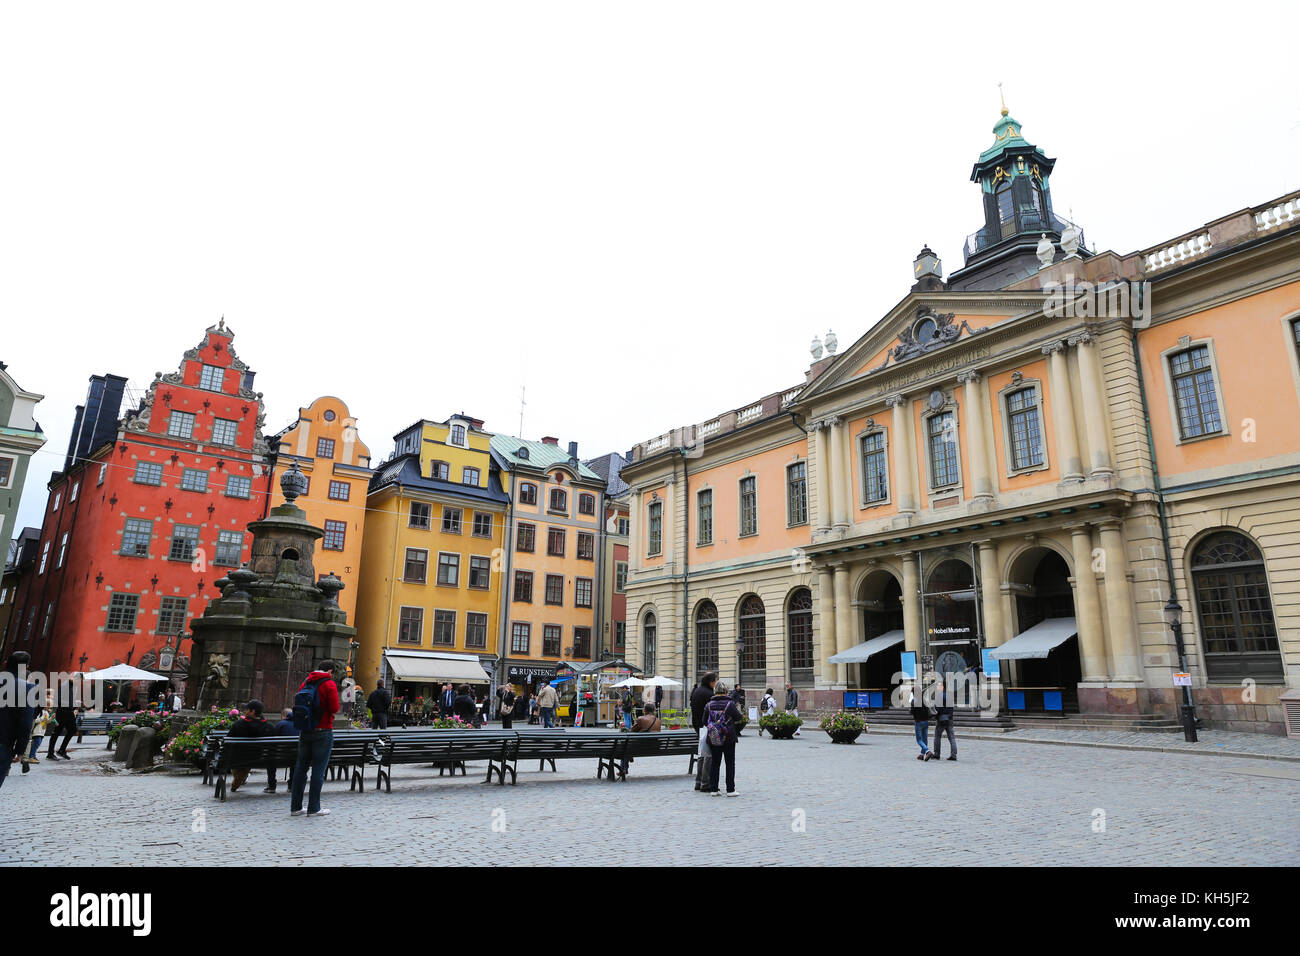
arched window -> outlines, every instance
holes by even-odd
[[[696,623],[695,630],[697,657],[697,670],[700,675],[712,671],[716,672],[719,667],[718,631],[719,621],[716,605],[711,601],[704,601],[696,612]]]
[[[1237,681],[1246,678],[1278,683],[1284,674],[1262,554],[1252,540],[1236,532],[1225,531],[1212,534],[1197,545],[1192,558],[1192,577],[1201,628],[1207,678],[1212,681]]]
[[[765,610],[763,602],[758,596],[751,594],[742,601],[740,608],[740,635],[744,642],[741,654],[742,683],[744,679],[743,672],[748,671],[764,672],[766,667]]]
[[[648,612],[644,619],[642,630],[643,658],[643,665],[645,673],[653,675],[655,671],[655,665],[657,630],[656,618],[654,612]]]
[[[789,645],[791,681],[795,683],[810,683],[813,676],[813,641],[812,600],[811,591],[805,587],[796,590],[790,599],[787,612],[787,629]]]

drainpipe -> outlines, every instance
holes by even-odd
[[[688,682],[690,671],[689,642],[689,554],[690,504],[688,478],[689,470],[687,452],[680,450],[683,474],[684,515],[683,520],[684,543],[682,552],[683,568],[682,628],[683,672],[682,692],[683,696],[683,708],[688,698]]]

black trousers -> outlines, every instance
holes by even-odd
[[[936,757],[942,756],[942,742],[944,733],[946,732],[950,745],[952,755],[956,757],[957,747],[954,730],[954,722],[950,721],[942,721],[937,723],[935,727],[934,750]]]
[[[58,750],[59,756],[66,756],[68,747],[71,739],[76,733],[76,728],[74,726],[65,730],[61,727],[53,732],[49,737],[49,743],[47,751],[47,759],[53,758],[55,754],[56,741],[62,734],[62,743]]]
[[[511,729],[513,717],[512,715],[503,714],[501,717],[502,729]]]
[[[374,712],[372,726],[373,729],[386,729],[388,726],[388,714],[385,710],[384,712]]]
[[[736,743],[733,739],[722,746],[717,746],[709,743],[712,761],[708,791],[713,792],[718,790],[722,762],[725,757],[726,768],[725,779],[727,792],[733,792],[735,788],[735,755]]]

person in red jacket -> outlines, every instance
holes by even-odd
[[[334,715],[339,712],[340,702],[337,682],[343,678],[343,665],[334,660],[323,660],[318,669],[311,672],[300,687],[299,692],[314,686],[316,691],[316,705],[312,711],[311,727],[300,732],[297,760],[291,783],[291,814],[297,816],[306,812],[309,817],[327,815],[330,811],[320,807],[320,797],[332,747]],[[306,810],[302,807],[306,787],[308,767],[311,777]]]

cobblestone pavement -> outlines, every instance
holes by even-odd
[[[1136,731],[1035,728],[985,734],[991,739],[1130,748],[1216,755],[1247,755],[1270,759],[1300,761],[1300,741],[1279,736],[1216,730],[1199,730],[1196,744],[1185,741],[1181,731],[1174,733],[1160,733]],[[904,734],[911,739],[913,732],[910,727],[879,727],[876,732]],[[976,737],[981,732],[971,731]]]
[[[482,764],[471,764],[469,777],[441,778],[430,767],[395,767],[393,792],[349,792],[345,782],[327,782],[324,803],[333,813],[323,818],[289,817],[287,794],[263,795],[260,773],[222,805],[194,774],[104,772],[108,754],[88,739],[69,762],[43,762],[26,776],[12,772],[0,793],[0,865],[265,864],[296,865],[325,861],[343,864],[497,863],[690,863],[839,865],[866,864],[1294,865],[1300,854],[1300,768],[1274,760],[1193,759],[1183,755],[968,739],[961,742],[959,762],[918,762],[910,737],[871,733],[850,746],[831,745],[820,733],[809,732],[790,742],[744,735],[738,747],[738,799],[712,798],[694,792],[684,758],[638,759],[627,784],[596,781],[594,761],[561,761],[559,774],[522,768],[518,787],[484,786]]]

